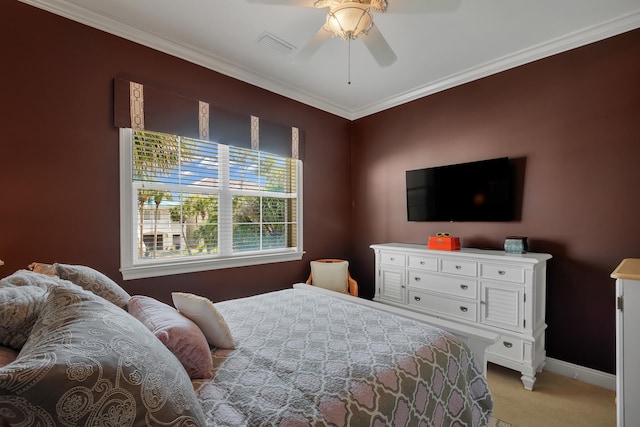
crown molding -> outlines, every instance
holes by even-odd
[[[391,97],[384,101],[370,105],[366,108],[351,112],[351,120],[355,120],[441,91],[513,68],[599,41],[636,29],[640,27],[640,10],[597,25],[580,30],[514,53],[446,77],[428,85],[422,86],[397,96]]]
[[[640,11],[621,16],[606,22],[574,32],[466,70],[417,88],[357,110],[350,110],[306,92],[287,87],[286,83],[266,78],[235,64],[191,46],[176,43],[142,31],[62,0],[18,0],[24,3],[120,37],[190,62],[324,111],[352,121],[450,88],[582,46],[608,38],[640,27]]]

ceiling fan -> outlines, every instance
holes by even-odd
[[[372,10],[379,13],[387,12],[388,0],[247,0],[251,3],[256,3],[321,8],[329,8],[325,22],[306,45],[302,47],[293,59],[293,63],[303,63],[310,59],[327,39],[332,36],[337,36],[349,41],[360,38],[380,66],[385,67],[394,63],[397,57],[373,21]],[[427,11],[431,12],[448,11],[457,8],[461,0],[422,0],[418,1],[404,0],[404,4],[399,7],[394,4],[393,11]],[[403,0],[394,0],[394,2],[403,3]]]
[[[394,63],[397,57],[378,28],[373,22],[372,10],[383,14],[387,9],[387,0],[366,0],[354,1],[332,0],[316,0],[313,6],[317,8],[329,8],[326,20],[310,41],[298,53],[294,59],[295,63],[306,62],[330,36],[336,36],[349,41],[360,38],[380,66],[385,67]]]

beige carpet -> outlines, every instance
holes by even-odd
[[[513,425],[509,423],[502,420],[497,419],[493,417],[492,418],[488,426],[489,427],[514,427]]]
[[[524,390],[520,378],[521,373],[489,363],[488,380],[494,400],[494,409],[493,416],[498,420],[502,420],[516,427],[570,427],[575,426],[616,427],[615,392],[546,371],[539,373],[533,391]],[[505,426],[497,423],[496,427]]]

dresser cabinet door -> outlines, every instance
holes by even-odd
[[[480,322],[487,325],[494,326],[514,331],[519,331],[524,329],[524,287],[511,284],[503,284],[491,282],[481,282]]]
[[[405,269],[393,267],[385,266],[380,269],[379,294],[379,298],[382,300],[404,304],[406,301]]]

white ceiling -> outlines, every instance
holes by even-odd
[[[349,68],[348,42],[338,38],[330,38],[310,60],[302,64],[292,64],[292,57],[309,41],[324,22],[327,9],[252,3],[241,0],[22,0],[26,3],[170,54],[345,118],[352,120],[479,78],[538,59],[640,27],[640,0],[388,0],[389,6],[385,13],[374,12],[374,22],[398,57],[396,63],[383,68],[377,64],[360,39],[351,42],[350,66],[351,84],[348,84]],[[288,55],[257,44],[258,39],[266,32],[295,47]],[[297,0],[312,4],[314,0]]]

